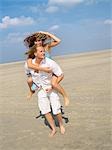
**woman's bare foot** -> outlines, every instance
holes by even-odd
[[[30,99],[35,92],[36,91],[30,91],[27,96],[27,99]]]
[[[65,106],[68,106],[69,104],[69,100],[67,96],[66,98],[65,96],[64,101]]]
[[[53,129],[49,135],[49,137],[53,137],[56,133],[56,132],[55,128],[54,131]]]
[[[47,94],[48,93],[51,92],[52,88],[53,87],[46,89]]]
[[[65,133],[65,129],[63,125],[62,126],[61,124],[60,129],[61,134],[64,134]]]

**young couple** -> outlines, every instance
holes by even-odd
[[[63,97],[65,106],[68,106],[69,102],[68,96],[67,95],[65,91],[61,86],[59,83],[63,78],[63,73],[61,69],[57,63],[51,59],[50,54],[50,52],[51,48],[59,44],[60,43],[60,39],[55,36],[54,35],[47,32],[41,32],[43,31],[36,33],[31,36],[28,37],[23,41],[28,45],[29,49],[26,53],[28,56],[27,62],[25,64],[26,72],[28,76],[28,77],[27,81],[29,86],[30,92],[28,96],[30,98],[35,91],[36,88],[39,91],[37,92],[38,98],[38,104],[39,108],[43,115],[45,115],[46,118],[50,125],[52,130],[51,131],[50,135],[51,137],[55,135],[56,131],[54,123],[54,121],[51,114],[50,115],[51,107],[52,107],[53,114],[56,115],[59,122],[60,128],[61,133],[63,134],[65,133],[65,129],[63,125],[61,113],[61,109],[60,111],[61,105],[59,100],[58,91]],[[47,52],[47,56],[46,54]]]

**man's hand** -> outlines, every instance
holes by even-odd
[[[47,94],[48,93],[51,92],[52,88],[53,87],[46,89]]]

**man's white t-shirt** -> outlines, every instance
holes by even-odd
[[[57,76],[59,76],[63,74],[62,70],[58,64],[53,60],[49,58],[45,57],[45,59],[43,59],[39,65],[39,66],[44,67],[49,67],[52,71],[52,73],[47,73],[43,71],[39,71],[39,73],[37,73],[32,69],[30,69],[30,74],[31,72],[32,78],[34,83],[39,84],[45,89],[50,88],[51,86],[52,75],[55,74]],[[33,58],[32,63],[35,64],[36,59],[34,59]]]
[[[34,83],[39,86],[40,85],[39,78],[39,73],[38,73],[33,69],[28,68],[27,62],[25,62],[25,67],[24,65],[25,69],[25,72],[28,77],[31,76]],[[34,60],[33,58],[32,63],[35,64],[35,59]]]
[[[55,74],[57,76],[59,76],[63,74],[62,70],[58,64],[54,61],[49,58],[45,57],[46,58],[42,60],[39,66],[44,67],[49,67],[52,71],[52,73],[47,73],[43,71],[39,71],[39,82],[42,86],[44,89],[52,87],[51,86],[52,75]],[[34,60],[31,62],[35,62],[35,58]]]

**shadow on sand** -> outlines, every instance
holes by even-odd
[[[50,128],[51,128],[49,124],[44,115],[43,116],[40,110],[40,114],[35,118],[37,119],[41,117],[43,120],[44,118],[44,124]],[[61,105],[61,110],[62,118],[63,118],[65,123],[68,123],[69,121],[69,119],[63,115],[65,114],[63,110],[63,107]],[[59,123],[57,118],[56,115],[53,115],[52,110],[51,108],[51,113],[53,118],[55,122],[56,127],[59,127]]]

